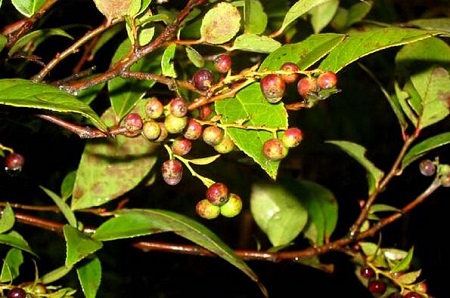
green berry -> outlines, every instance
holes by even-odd
[[[212,204],[206,199],[204,199],[199,201],[196,205],[196,213],[201,217],[207,219],[212,219],[217,218],[220,214],[220,207]]]
[[[159,123],[155,121],[151,120],[149,121],[148,121],[143,124],[142,135],[146,138],[152,141],[157,139],[161,134],[161,127]]]
[[[214,148],[218,153],[225,154],[230,152],[234,149],[235,145],[235,144],[231,138],[227,135],[225,135],[220,143],[214,146]]]
[[[243,206],[242,199],[237,194],[231,193],[230,192],[227,202],[220,206],[220,214],[226,217],[234,217],[238,215],[241,211]]]
[[[202,134],[203,141],[209,145],[213,146],[217,145],[223,140],[224,136],[224,131],[220,128],[216,126],[211,125],[204,128]]]
[[[286,157],[288,153],[288,148],[283,144],[281,140],[273,138],[266,141],[263,145],[263,153],[266,158],[271,161],[278,161]]]
[[[174,134],[181,133],[187,124],[187,120],[188,120],[186,116],[182,117],[178,117],[171,114],[170,114],[165,117],[164,121],[164,125],[166,129],[169,133]]]

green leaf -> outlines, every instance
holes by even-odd
[[[11,56],[16,53],[20,51],[23,47],[28,45],[32,42],[34,44],[33,48],[35,48],[43,41],[47,39],[51,36],[61,36],[66,37],[70,39],[74,38],[63,30],[58,28],[51,28],[49,29],[43,29],[34,31],[27,34],[23,36],[12,46],[8,52],[8,56]]]
[[[347,18],[346,27],[349,27],[356,23],[357,23],[363,20],[370,11],[371,10],[373,5],[373,1],[369,1],[365,0],[366,1],[360,1],[351,6],[348,10]]]
[[[264,287],[259,282],[259,278],[245,262],[235,255],[234,251],[230,248],[218,237],[206,227],[190,218],[170,211],[153,209],[122,209],[115,212],[118,217],[110,219],[101,225],[94,235],[95,239],[108,240],[120,239],[124,237],[128,238],[152,233],[157,230],[168,232],[172,232],[193,242],[222,258],[242,271],[254,281],[258,283],[262,291],[265,291]]]
[[[370,206],[369,213],[372,214],[380,212],[401,212],[401,210],[395,207],[389,205],[383,204],[374,204]]]
[[[107,131],[107,126],[94,111],[86,104],[80,101],[74,96],[67,93],[55,87],[41,83],[35,83],[31,81],[23,79],[0,79],[0,104],[10,106],[26,108],[31,108],[58,112],[63,113],[72,113],[79,114],[87,118],[99,129],[105,132]]]
[[[331,0],[315,7],[308,12],[311,17],[311,23],[315,33],[318,33],[328,25],[333,18],[339,6],[339,0]]]
[[[376,29],[365,32],[353,32],[341,43],[321,62],[319,68],[337,72],[346,66],[359,59],[370,54],[392,47],[398,46],[415,42],[438,35],[443,32],[407,28],[389,27],[388,28]]]
[[[93,258],[88,260],[84,263],[77,267],[77,273],[83,293],[84,293],[84,297],[89,298],[95,298],[101,282],[102,270],[100,261],[98,257]]]
[[[66,242],[66,254],[65,267],[71,267],[80,261],[91,255],[98,250],[103,246],[102,242],[98,241],[94,239],[88,235],[69,225],[65,225],[63,228],[63,231]]]
[[[406,273],[401,275],[397,278],[394,280],[400,284],[412,284],[417,281],[421,274],[421,270],[417,270],[415,271],[408,272]]]
[[[0,34],[0,52],[1,52],[7,43],[8,40],[7,39],[3,34]],[[1,4],[1,0],[0,2]]]
[[[164,53],[161,60],[161,64],[162,74],[169,77],[176,78],[177,76],[175,69],[173,60],[175,55],[176,48],[176,44],[172,42],[164,51]]]
[[[23,15],[27,17],[31,17],[35,12],[39,10],[46,1],[47,0],[13,0],[11,1],[14,7]]]
[[[406,168],[409,165],[416,160],[420,158],[428,152],[439,147],[446,145],[450,143],[450,132],[445,132],[447,133],[442,133],[429,138],[415,145],[407,152],[403,158],[401,165],[402,170]]]
[[[424,18],[408,21],[407,24],[414,26],[416,26],[423,29],[432,30],[437,30],[446,32],[450,33],[450,18],[446,17],[442,17],[444,18]]]
[[[264,11],[264,7],[259,0],[245,0],[244,3],[244,33],[256,34],[258,35],[263,33],[267,27],[268,19],[267,15]]]
[[[74,227],[77,227],[77,221],[74,213],[66,203],[56,194],[50,190],[42,186],[39,187],[51,198],[61,211],[70,225]]]
[[[54,282],[60,279],[69,273],[73,268],[73,266],[61,266],[47,273],[41,277],[40,276],[39,281],[45,284],[49,284]]]
[[[280,246],[289,244],[302,232],[306,225],[308,220],[308,213],[304,206],[292,191],[284,185],[277,182],[271,183],[255,183],[252,187],[250,199],[250,208],[255,221],[259,227],[267,236],[273,246]]]
[[[344,34],[325,33],[323,34],[314,34],[302,41],[297,43],[289,44],[284,45],[271,53],[262,63],[259,69],[262,70],[266,69],[273,70],[278,70],[286,62],[292,62],[297,64],[302,71],[313,65],[327,54],[340,43],[344,40],[345,36]]]
[[[156,151],[159,145],[150,142],[141,135],[131,138],[120,135],[114,138],[108,139],[101,139],[91,140],[86,143],[77,172],[74,189],[71,207],[74,210],[99,206],[117,198],[132,189],[139,184],[146,175],[150,172],[156,161],[157,157]],[[112,109],[108,109],[102,117],[108,123],[114,123],[115,117]],[[141,103],[135,107],[135,111],[143,107],[145,101],[141,101]]]
[[[293,5],[292,5],[288,11],[285,16],[281,27],[278,31],[280,32],[284,31],[287,26],[288,26],[297,19],[315,7],[322,4],[334,0],[299,0]]]
[[[343,150],[350,156],[353,158],[366,169],[368,175],[369,195],[378,187],[380,182],[384,175],[384,172],[380,170],[369,160],[365,157],[366,149],[360,145],[351,142],[345,141],[327,141],[327,143],[333,144],[340,147]]]
[[[9,249],[6,256],[3,260],[2,270],[0,276],[0,282],[4,283],[13,281],[14,279],[20,275],[19,267],[22,265],[24,261],[22,252],[20,249],[14,248],[10,248],[12,249]]]
[[[18,233],[15,231],[11,231],[6,233],[0,234],[0,243],[3,244],[25,251],[35,256],[37,256],[31,249],[28,244],[26,240]]]
[[[243,124],[259,127],[267,127],[284,129],[288,127],[287,112],[282,104],[272,104],[268,103],[261,91],[259,83],[255,83],[238,92],[235,97],[219,101],[215,103],[216,112],[224,116],[219,120],[223,123],[238,123],[245,119],[250,119]],[[260,130],[249,130],[231,127],[227,127],[226,132],[232,139],[235,143],[237,147],[254,160],[272,179],[276,178],[278,169],[280,162],[268,161],[263,154],[262,149],[264,142],[273,137],[271,132]]]
[[[76,176],[76,171],[72,171],[68,173],[67,173],[63,180],[62,184],[61,185],[61,199],[64,201],[68,199],[72,194],[75,182]]]
[[[15,221],[15,218],[13,210],[8,202],[1,212],[0,223],[0,234],[4,233],[12,229],[14,225]]]
[[[243,34],[238,36],[235,40],[230,50],[239,50],[251,52],[266,53],[270,53],[274,51],[281,46],[281,43],[269,37],[265,36],[261,36],[254,34],[246,33],[248,34]]]
[[[193,48],[190,46],[186,46],[185,49],[188,59],[198,68],[202,68],[204,65],[204,60],[201,54]]]
[[[414,247],[411,247],[408,252],[406,256],[403,257],[399,263],[397,263],[395,267],[391,269],[391,272],[395,273],[405,271],[409,269],[410,267],[413,256],[414,251]],[[386,256],[386,251],[385,254]],[[412,281],[413,282],[416,280]]]
[[[227,2],[220,2],[212,8],[208,10],[203,18],[200,30],[202,40],[208,43],[213,44],[221,44],[229,41],[236,35],[240,28],[241,16],[238,9],[232,4]]]

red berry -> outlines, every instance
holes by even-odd
[[[220,128],[216,126],[211,125],[204,128],[202,134],[203,141],[209,145],[213,146],[217,145],[223,140],[224,136],[224,131]]]
[[[199,108],[199,118],[203,120],[209,120],[213,112],[211,105],[205,105]]]
[[[419,165],[419,169],[422,175],[427,176],[431,176],[435,174],[436,170],[436,165],[431,160],[427,159],[426,160],[422,160]]]
[[[299,128],[295,127],[291,127],[286,130],[283,135],[282,140],[283,145],[289,148],[291,148],[295,147],[299,145],[303,138],[303,134],[301,130]]]
[[[9,153],[11,154],[7,155],[4,161],[5,170],[8,171],[21,171],[22,168],[25,162],[25,159],[21,154],[17,153]]]
[[[213,59],[215,69],[220,73],[226,73],[230,70],[232,62],[232,61],[231,57],[227,54],[220,54]]]
[[[390,298],[403,298],[403,296],[399,293],[396,292],[391,294],[387,297]]]
[[[126,128],[129,132],[135,132],[141,130],[143,126],[143,122],[141,116],[137,113],[129,113],[128,116],[127,114],[123,120],[123,123]]]
[[[318,76],[317,80],[317,84],[319,88],[324,89],[328,89],[333,88],[336,86],[337,82],[337,77],[335,73],[331,71],[326,71]]]
[[[171,147],[173,153],[178,155],[183,156],[190,152],[190,151],[192,147],[192,142],[189,140],[183,137],[181,137],[176,139],[175,139],[172,144]]]
[[[148,117],[149,117],[152,119],[156,119],[162,116],[162,115],[164,111],[164,106],[160,100],[156,98],[152,98],[148,100],[145,106],[145,111]]]
[[[165,182],[170,185],[174,185],[178,184],[181,180],[183,175],[183,166],[181,162],[175,159],[169,159],[163,163],[161,168],[162,176]]]
[[[275,103],[279,102],[282,98],[284,94],[285,90],[285,82],[279,75],[273,74],[269,74],[267,75],[261,79],[260,83],[260,87],[263,94],[267,101],[271,103]]]
[[[368,267],[364,267],[366,266],[362,267],[361,267],[360,271],[360,275],[365,278],[368,279],[370,279],[375,276],[375,272],[372,268]]]
[[[304,77],[298,81],[297,86],[297,90],[301,97],[306,99],[310,93],[311,94],[317,92],[317,80],[313,77]]]
[[[173,98],[169,104],[170,112],[170,113],[177,117],[182,117],[186,115],[188,111],[188,107],[186,101],[182,98]]]
[[[420,293],[414,292],[410,292],[408,293],[403,297],[406,298],[422,298],[422,295],[418,294]]]
[[[193,81],[195,88],[201,91],[205,91],[209,89],[209,88],[213,83],[214,76],[211,70],[205,68],[199,70],[195,73],[193,77]]]
[[[368,286],[369,291],[373,294],[377,294],[380,295],[385,293],[387,287],[386,283],[380,280],[374,279],[376,280],[373,280],[369,281]]]
[[[292,62],[287,62],[283,64],[280,69],[284,71],[293,72],[290,74],[285,74],[281,75],[281,77],[285,83],[292,83],[298,80],[299,76],[299,74],[295,72],[299,71],[299,69],[298,65]]]
[[[184,132],[183,134],[185,138],[191,140],[195,140],[201,137],[202,136],[203,128],[201,124],[197,121],[196,120],[191,118],[192,119],[189,119],[187,124],[184,130]]]
[[[288,153],[288,147],[284,146],[281,140],[273,138],[266,141],[263,145],[263,153],[266,158],[271,161],[278,161],[286,157]]]
[[[228,192],[228,188],[225,184],[218,182],[217,182],[208,187],[208,188],[206,192],[206,198],[211,204],[215,205],[220,206],[227,202],[229,198],[228,197],[229,193]]]
[[[207,219],[212,219],[217,218],[220,214],[220,207],[212,204],[206,199],[204,199],[199,201],[196,205],[196,213],[201,217]]]
[[[18,287],[11,289],[8,293],[7,298],[26,298],[27,294],[24,289]]]

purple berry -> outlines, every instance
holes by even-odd
[[[228,188],[225,184],[218,182],[217,182],[208,187],[208,188],[206,192],[206,198],[211,204],[215,205],[220,206],[227,202],[229,193],[228,192]]]
[[[173,98],[169,104],[170,112],[171,114],[177,117],[182,117],[186,115],[188,111],[188,107],[186,101],[182,98]]]
[[[260,87],[263,94],[269,103],[278,103],[282,98],[284,94],[285,90],[285,82],[279,75],[273,74],[269,74],[267,75],[261,79],[260,83]]]
[[[227,54],[220,54],[213,59],[215,69],[220,73],[227,73],[231,68],[232,61],[231,57]]]
[[[162,176],[165,182],[170,185],[174,185],[178,184],[181,180],[183,175],[183,166],[181,162],[175,159],[171,159],[167,160],[163,163],[161,168]]]
[[[11,289],[8,293],[7,298],[26,298],[27,294],[24,289],[18,287]]]
[[[213,83],[214,76],[211,70],[204,68],[199,70],[194,74],[193,79],[193,83],[196,89],[200,90],[201,91],[205,91],[209,89],[209,88]]]
[[[387,287],[386,283],[380,280],[377,279],[369,281],[368,286],[368,290],[373,294],[381,295],[385,293]]]
[[[427,176],[431,176],[435,174],[436,170],[436,166],[431,160],[427,159],[423,160],[422,160],[419,165],[419,169],[422,175]]]

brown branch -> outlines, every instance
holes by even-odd
[[[107,137],[111,135],[111,133],[106,133],[98,129],[92,128],[87,126],[85,127],[79,126],[61,119],[54,116],[42,114],[37,114],[38,117],[53,123],[61,127],[78,135],[80,138],[85,139],[100,138]]]

